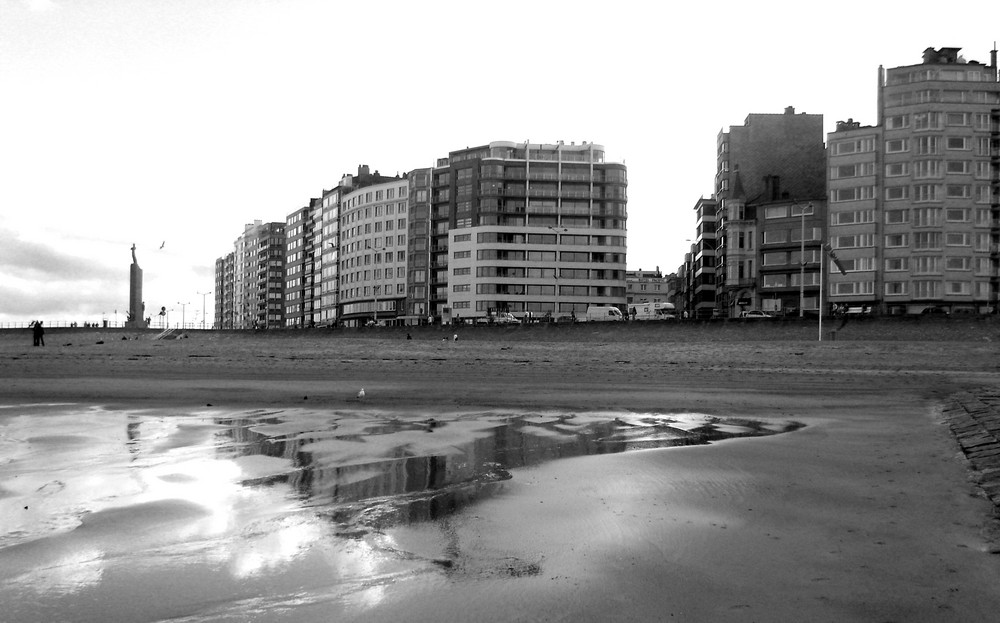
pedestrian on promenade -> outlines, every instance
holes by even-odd
[[[42,321],[37,320],[29,325],[32,329],[33,337],[33,345],[37,347],[38,346],[44,346],[44,329],[42,325]]]

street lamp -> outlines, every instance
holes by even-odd
[[[203,317],[202,324],[202,328],[204,331],[205,327],[206,303],[206,296],[212,293],[212,291],[201,293],[202,292],[196,293],[203,296],[203,302],[202,313]]]
[[[182,319],[181,328],[183,329],[185,325],[186,319],[185,320],[186,305],[190,304],[190,302],[185,303],[179,302],[177,304],[182,306]]]
[[[804,318],[805,283],[804,279],[806,262],[805,251],[805,225],[806,207],[810,208],[808,213],[812,213],[813,204],[811,202],[805,206],[797,204],[792,205],[799,205],[800,213],[800,281],[800,294],[799,317]]]
[[[563,233],[568,231],[568,229],[563,227],[556,227],[550,225],[546,227],[557,234],[557,242],[556,261],[554,269],[554,301],[553,320],[557,322],[559,311],[559,305],[558,260],[558,234]]]
[[[376,327],[378,324],[377,316],[378,312],[378,290],[379,286],[378,284],[379,274],[378,274],[381,268],[375,268],[373,271],[374,280],[373,287],[374,304],[373,321]],[[378,259],[378,253],[386,250],[386,247],[376,247],[372,249],[376,254],[375,258],[376,260],[375,265],[379,264]]]

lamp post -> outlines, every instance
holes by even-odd
[[[373,322],[376,327],[378,324],[377,316],[378,312],[378,290],[379,286],[378,282],[379,278],[378,274],[381,268],[375,268],[373,271],[373,289],[374,303]],[[372,249],[376,255],[375,259],[378,260],[378,253],[386,250],[385,247],[376,247]],[[375,265],[380,264],[376,260]]]
[[[805,224],[806,208],[809,207],[809,213],[812,213],[812,208],[813,204],[811,202],[805,206],[799,206],[800,212],[800,294],[799,317],[804,318],[805,282],[804,280],[806,260],[805,253]]]
[[[206,329],[205,328],[206,303],[206,296],[212,293],[212,291],[201,293],[202,292],[196,293],[203,296],[203,302],[202,313],[203,317],[202,322],[202,330]]]
[[[551,226],[546,227],[557,234],[557,239],[556,264],[554,268],[554,303],[553,320],[557,322],[559,311],[559,302],[558,263],[558,249],[559,243],[558,234],[563,233],[569,230],[566,228]]]
[[[186,320],[185,316],[186,310],[186,305],[190,304],[190,302],[185,303],[179,302],[177,304],[182,306],[182,319],[181,328],[183,329],[185,325]]]

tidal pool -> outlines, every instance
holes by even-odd
[[[227,412],[210,408],[182,413],[166,410],[114,410],[76,405],[20,405],[0,408],[0,599],[10,620],[151,621],[178,618],[185,621],[238,620],[243,617],[279,618],[298,608],[333,600],[350,609],[352,601],[373,599],[373,590],[414,574],[446,573],[447,561],[413,555],[394,547],[386,533],[397,525],[439,520],[481,499],[502,492],[519,469],[562,458],[698,444],[735,437],[770,435],[800,428],[797,422],[764,422],[694,413],[556,412],[517,413],[501,411],[438,413],[298,410]]]

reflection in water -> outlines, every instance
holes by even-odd
[[[45,405],[0,412],[0,603],[11,604],[3,615],[11,620],[163,620],[191,613],[194,621],[242,617],[250,609],[285,611],[306,603],[338,602],[359,610],[379,603],[390,585],[411,573],[441,572],[452,560],[406,554],[387,527],[443,517],[503,488],[515,469],[561,458],[708,442],[729,437],[767,435],[799,428],[795,423],[777,425],[694,414],[556,413],[485,412],[441,415],[375,412],[256,411],[234,415],[211,410],[181,414],[165,411],[130,411]],[[533,561],[501,559],[496,567],[511,576],[539,573]]]
[[[226,450],[243,455],[261,455],[288,459],[295,468],[290,472],[243,482],[250,487],[287,482],[306,503],[338,523],[344,536],[359,535],[395,524],[436,519],[497,490],[510,476],[509,470],[562,458],[696,444],[736,437],[760,436],[795,430],[802,425],[793,422],[775,426],[756,421],[728,419],[698,414],[465,414],[446,419],[406,419],[394,414],[363,415],[355,413],[337,413],[326,419],[298,421],[293,413],[269,413],[220,421],[234,441]]]

